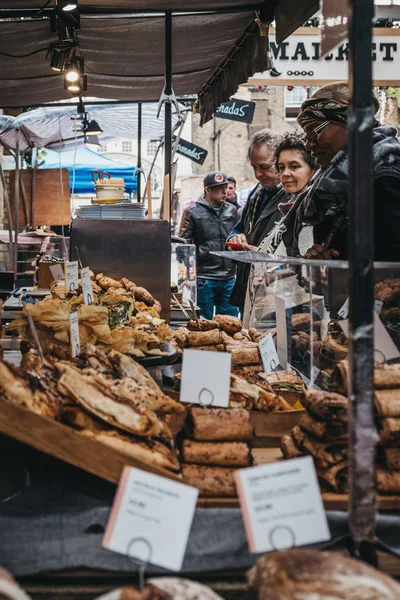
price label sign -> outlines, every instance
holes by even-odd
[[[231,353],[196,350],[184,350],[183,354],[181,387],[180,398],[181,402],[188,403],[199,404],[203,406],[222,407],[229,407],[231,364]]]
[[[349,298],[347,298],[347,299],[341,308],[338,312],[338,315],[343,319],[347,319],[349,314]]]
[[[375,300],[374,303],[374,310],[377,314],[379,317],[382,308],[383,306],[383,302],[378,300]]]
[[[278,355],[275,346],[272,334],[267,334],[259,343],[259,349],[262,361],[263,367],[265,373],[270,373],[276,370],[276,369],[280,364]]]
[[[308,456],[300,458],[243,469],[235,470],[235,479],[249,548],[252,553],[260,553],[300,546],[330,540],[330,534],[312,458]]]
[[[80,343],[79,326],[78,313],[73,311],[70,315],[70,331],[71,353],[73,357],[79,356],[80,352]]]
[[[78,261],[72,261],[65,264],[65,279],[66,291],[73,291],[77,290],[79,286],[78,267]]]
[[[47,249],[47,247],[50,241],[50,237],[45,237],[45,238],[41,246],[40,254],[45,254]]]
[[[175,571],[181,570],[197,501],[198,492],[196,488],[134,468],[124,467],[107,525],[102,544],[104,548],[136,558],[141,561]]]
[[[87,306],[93,304],[93,291],[91,282],[89,266],[81,269],[81,275],[82,289],[84,297],[84,302]]]
[[[56,264],[50,266],[50,271],[54,279],[54,281],[63,281],[65,278],[63,266],[62,264]]]

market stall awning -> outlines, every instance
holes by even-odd
[[[71,193],[82,194],[94,194],[94,186],[92,176],[94,170],[106,171],[110,173],[111,177],[123,178],[125,182],[125,186],[126,190],[129,194],[137,189],[137,177],[135,166],[131,166],[111,160],[85,147],[74,150],[60,153],[49,150],[44,158],[44,163],[41,168],[46,169],[68,168],[70,172],[70,185]]]
[[[19,146],[21,151],[25,151],[30,147],[52,147],[56,149],[83,144],[83,134],[77,131],[81,127],[81,123],[75,119],[77,115],[77,108],[59,104],[55,106],[47,106],[23,113],[17,117],[0,116],[0,144],[9,149],[16,149],[16,131],[20,130]],[[97,121],[103,130],[101,141],[105,142],[113,138],[128,139],[138,139],[138,108],[137,104],[122,105],[114,104],[100,106],[87,104],[85,107],[91,118]],[[157,104],[152,103],[142,105],[142,139],[161,139],[164,134],[164,116],[162,112],[157,120]],[[174,112],[172,122],[173,128],[178,118]]]
[[[177,95],[199,94],[202,122],[209,119],[221,101],[227,100],[253,73],[266,70],[266,37],[261,37],[255,19],[255,8],[276,5],[277,0],[262,2],[244,2],[240,0],[200,0],[195,4],[186,0],[130,1],[124,0],[96,2],[92,0],[81,0],[79,4],[81,12],[81,21],[78,36],[79,49],[85,60],[85,70],[88,80],[88,95],[96,97],[132,101],[158,100],[164,87],[165,65],[165,16],[153,11],[191,11],[173,13],[172,48],[173,89]],[[50,12],[44,11],[40,19],[4,20],[0,22],[0,47],[8,50],[0,56],[0,106],[6,107],[35,105],[69,98],[69,93],[63,88],[63,76],[51,70],[45,57],[49,46],[59,41],[57,35],[50,31]],[[29,10],[32,18],[32,11],[43,7],[43,0],[4,2],[0,1],[0,10]],[[279,0],[285,4],[290,1],[293,9],[293,0]],[[146,11],[146,15],[134,13],[140,10]]]

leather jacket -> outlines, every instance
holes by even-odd
[[[189,243],[196,244],[197,266],[197,273],[198,277],[214,279],[227,279],[235,276],[236,269],[235,265],[232,261],[210,254],[210,251],[223,251],[227,249],[225,243],[227,238],[237,221],[237,209],[231,204],[225,201],[222,205],[218,214],[202,195],[194,205],[187,210],[185,220],[183,238]]]

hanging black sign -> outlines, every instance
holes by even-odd
[[[179,154],[201,165],[203,164],[208,154],[207,150],[195,145],[192,143],[181,138],[180,139],[176,151]],[[173,136],[173,142],[174,144],[177,136]]]
[[[235,99],[221,104],[213,116],[215,117],[238,121],[248,123],[252,123],[254,114],[255,106],[256,106],[255,102],[254,102]]]

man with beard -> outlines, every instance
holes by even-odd
[[[241,217],[239,221],[229,235],[228,241],[234,242],[240,245],[243,250],[255,249],[267,235],[281,217],[278,205],[287,201],[289,197],[279,183],[279,176],[276,170],[274,156],[275,145],[278,138],[268,129],[263,129],[254,135],[250,144],[248,156],[256,178],[259,183],[251,191]],[[244,304],[247,285],[250,269],[250,265],[238,262],[236,283],[231,296],[231,303],[239,307],[242,313]]]

